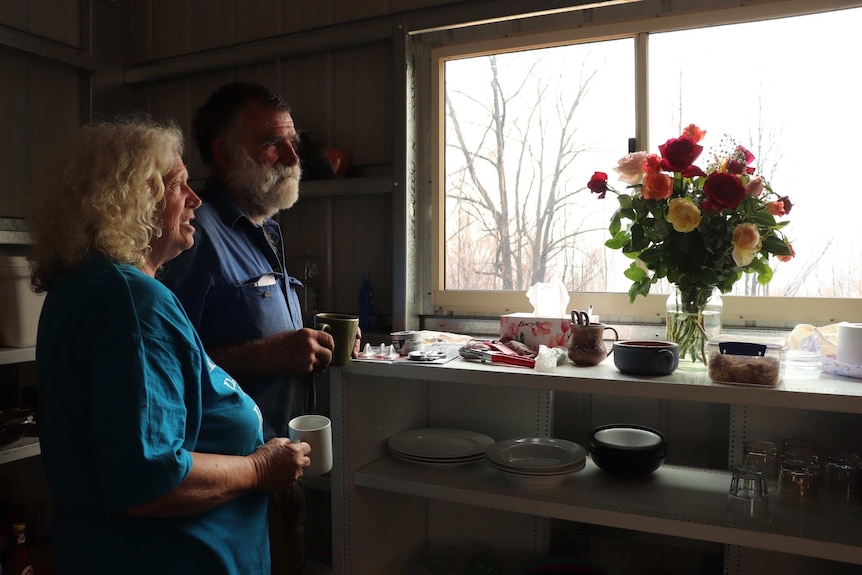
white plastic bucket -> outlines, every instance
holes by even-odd
[[[30,265],[25,257],[17,256],[0,256],[0,347],[28,347],[35,346],[39,318],[44,300],[44,295],[34,293],[30,286]]]

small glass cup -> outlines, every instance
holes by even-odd
[[[825,466],[825,484],[827,497],[831,505],[846,509],[858,507],[862,503],[860,499],[862,488],[862,457],[855,453],[845,452],[828,454]]]
[[[739,465],[732,467],[732,476],[728,499],[727,509],[731,516],[735,518],[748,520],[753,519],[762,519],[769,516],[767,479],[765,469],[759,465]]]
[[[777,482],[780,468],[780,462],[778,452],[778,448],[774,442],[763,440],[750,440],[743,443],[743,465],[756,466],[762,466],[765,472],[767,480],[774,483]]]
[[[818,499],[820,479],[819,474],[819,463],[809,457],[801,458],[786,457],[782,459],[779,476],[778,492],[779,504],[783,507],[795,510],[816,510],[818,506]]]
[[[817,470],[817,475],[819,478],[821,474],[820,457],[817,453],[817,447],[812,441],[809,447],[801,443],[798,445],[788,445],[785,439],[785,445],[781,452],[781,461],[790,459],[795,460],[804,461],[807,466]]]

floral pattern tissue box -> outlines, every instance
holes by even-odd
[[[540,344],[550,348],[567,346],[571,328],[571,321],[569,317],[559,317],[555,318],[543,317],[537,317],[532,313],[519,312],[519,313],[506,314],[501,316],[501,339],[505,340],[510,339],[520,341],[538,352]]]

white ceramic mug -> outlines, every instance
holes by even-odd
[[[304,415],[293,418],[289,423],[289,438],[293,441],[304,441],[312,447],[309,455],[311,462],[310,466],[303,470],[303,476],[317,476],[322,475],[330,471],[333,465],[331,423],[330,419],[322,415]]]

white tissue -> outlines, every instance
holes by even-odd
[[[540,345],[539,348],[538,353],[535,359],[535,369],[540,372],[554,372],[557,365],[557,355],[555,351],[544,345]]]
[[[535,284],[528,289],[526,293],[528,299],[533,307],[533,312],[534,316],[551,318],[560,317],[566,317],[569,300],[569,294],[563,282],[559,278],[555,278],[548,283],[539,282]]]

